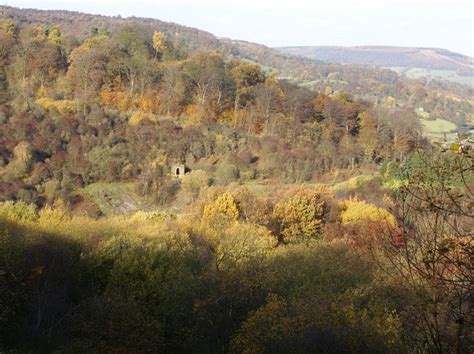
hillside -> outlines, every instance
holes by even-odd
[[[16,22],[26,24],[41,24],[46,25],[54,23],[60,25],[61,29],[64,33],[75,37],[80,40],[85,38],[90,35],[92,29],[95,28],[111,32],[121,26],[139,24],[152,30],[165,32],[173,40],[181,41],[189,47],[193,49],[210,50],[218,48],[219,42],[215,36],[207,32],[169,22],[166,22],[155,19],[130,17],[126,18],[97,15],[83,13],[71,11],[55,10],[20,9],[14,7],[0,6],[0,18],[7,19],[11,19]]]
[[[409,347],[416,353],[468,352],[470,343],[472,230],[473,143],[465,135],[473,118],[472,88],[449,83],[406,79],[390,69],[325,63],[281,53],[259,44],[220,38],[199,30],[151,19],[107,17],[62,11],[21,10],[3,7],[0,11],[0,353],[405,353]]]
[[[434,78],[445,78],[466,84],[474,84],[472,80],[474,76],[474,58],[443,49],[435,48],[422,48],[378,46],[363,46],[351,47],[329,46],[308,46],[306,47],[282,47],[277,49],[283,53],[304,57],[326,62],[344,64],[355,64],[368,65],[378,67],[397,68],[397,71],[405,73],[410,69],[419,68],[428,71],[423,75],[417,76],[430,76],[430,70]],[[444,77],[442,71],[453,72],[458,75],[450,75],[446,72]]]

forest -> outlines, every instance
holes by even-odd
[[[0,23],[0,352],[41,352],[144,353],[148,352],[263,353],[471,353],[473,344],[472,280],[474,160],[468,137],[459,131],[459,138],[443,150],[425,134],[420,120],[442,118],[460,126],[472,123],[472,89],[460,85],[403,79],[390,70],[320,63],[286,56],[250,43],[218,39],[209,34],[151,20],[119,19],[73,13],[31,11],[14,15],[11,8],[3,8]],[[186,167],[178,177],[173,170],[176,164]],[[420,107],[429,117],[420,117]]]

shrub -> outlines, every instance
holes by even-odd
[[[140,124],[143,120],[147,120],[151,122],[155,122],[156,124],[156,119],[153,115],[145,113],[144,113],[141,111],[135,111],[130,117],[128,122],[129,122],[130,125],[135,126]]]
[[[21,222],[32,222],[37,220],[38,218],[36,207],[34,204],[29,204],[22,202],[5,201],[7,202],[0,203],[0,216],[14,221]]]
[[[387,222],[390,226],[395,226],[396,222],[394,216],[386,210],[382,208],[377,207],[364,201],[359,200],[354,198],[355,199],[350,199],[344,202],[344,207],[341,213],[340,218],[341,223],[346,225],[349,224],[355,224],[368,222],[373,221],[383,221]]]
[[[319,233],[324,220],[326,202],[322,198],[322,194],[316,190],[304,189],[302,188],[291,191],[287,197],[275,204],[273,212],[273,217],[276,223],[277,228],[277,232],[281,241],[285,243],[295,241],[308,240],[317,237]]]
[[[40,98],[35,101],[35,103],[47,110],[55,110],[59,112],[61,114],[74,113],[76,109],[76,105],[74,101],[70,100],[52,100],[48,98]]]
[[[71,219],[67,212],[63,202],[58,200],[53,206],[47,206],[43,208],[39,211],[39,217],[38,222],[44,226],[49,227],[56,227],[61,224]]]
[[[247,187],[240,187],[233,191],[233,195],[237,202],[241,221],[252,223],[264,226],[268,226],[271,220],[272,206],[271,201],[267,198],[262,198],[258,197],[251,192]]]
[[[225,192],[214,201],[206,205],[205,205],[202,216],[204,221],[206,221],[211,225],[217,227],[227,225],[234,222],[238,220],[239,216],[239,211],[236,203],[233,197],[229,192]]]
[[[216,180],[219,185],[226,185],[239,179],[240,175],[239,169],[234,165],[227,163],[222,163],[224,164],[220,164],[216,171]]]
[[[133,221],[148,221],[157,222],[159,223],[168,220],[172,219],[176,219],[176,215],[174,214],[169,213],[161,211],[152,211],[148,212],[144,211],[137,211],[131,216],[130,220]]]
[[[229,267],[234,267],[239,264],[244,264],[253,260],[262,259],[276,244],[275,238],[271,234],[269,230],[265,227],[253,224],[244,224],[236,223],[223,233],[216,247],[218,266]]]
[[[191,194],[194,198],[198,196],[202,190],[206,188],[210,185],[211,181],[209,175],[206,171],[198,170],[194,170],[188,174],[183,177],[181,186],[183,191]]]
[[[174,200],[179,190],[180,186],[179,181],[172,179],[174,180],[165,180],[156,192],[152,193],[155,202],[159,205],[166,205]]]

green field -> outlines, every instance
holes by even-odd
[[[433,141],[444,141],[445,138],[449,141],[455,140],[457,136],[455,132],[456,126],[455,124],[443,119],[430,120],[420,119],[424,129],[424,133]]]
[[[94,183],[78,191],[85,197],[96,205],[104,215],[109,216],[134,213],[139,210],[150,210],[151,208],[150,204],[144,198],[139,196],[136,192],[134,183]]]
[[[470,76],[462,76],[457,74],[455,70],[437,70],[421,68],[394,67],[393,67],[389,68],[409,78],[413,79],[417,79],[423,77],[434,80],[446,80],[474,87],[474,77]]]

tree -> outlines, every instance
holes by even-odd
[[[172,63],[165,66],[163,76],[159,86],[158,98],[160,107],[160,113],[167,115],[165,116],[176,115],[182,111],[186,96],[185,97],[186,90],[183,78],[177,64]]]
[[[209,186],[211,182],[209,175],[206,171],[200,170],[194,170],[187,174],[183,177],[182,184],[182,190],[190,194],[193,199],[197,198],[202,190],[203,190]]]
[[[216,119],[226,106],[226,104],[233,92],[232,82],[227,69],[227,65],[220,54],[215,51],[210,53],[199,53],[193,57],[188,61],[183,69],[184,74],[189,84],[190,88],[195,94],[195,100],[197,105],[206,113]]]
[[[266,84],[259,84],[254,88],[255,96],[255,103],[257,111],[263,119],[264,130],[268,135],[269,131],[269,123],[271,114],[277,111],[279,107],[278,106],[279,100],[282,94],[274,80],[267,80]]]
[[[265,82],[265,77],[261,70],[260,66],[253,64],[240,64],[232,69],[231,72],[234,82],[236,89],[234,104],[234,126],[237,124],[236,119],[237,118],[236,113],[239,108],[243,105],[247,104],[252,98],[252,88],[258,84]]]
[[[289,192],[289,195],[275,204],[273,211],[273,218],[276,225],[276,232],[280,243],[284,243],[313,240],[319,235],[324,219],[325,210],[326,204],[321,195],[317,190],[313,190],[301,188]]]
[[[472,255],[474,250],[472,241],[473,219],[473,201],[472,181],[474,181],[472,156],[468,152],[457,155],[449,153],[429,156],[421,152],[413,155],[401,169],[400,177],[403,182],[396,194],[398,205],[394,210],[401,228],[399,232],[385,233],[382,246],[386,260],[381,259],[380,266],[411,298],[408,306],[402,310],[403,316],[407,318],[406,336],[410,347],[422,351],[441,353],[450,352],[461,353],[469,351],[473,314],[472,289],[473,280],[472,265]]]
[[[205,206],[203,211],[202,218],[211,225],[220,229],[222,226],[231,224],[237,221],[239,217],[239,211],[236,203],[233,197],[230,193],[226,192],[220,196],[212,202]]]
[[[378,139],[378,118],[373,112],[365,111],[359,114],[359,133],[357,138],[358,144],[362,146],[364,150],[364,154],[366,159],[370,161],[374,158],[377,151],[379,142]]]
[[[153,48],[155,52],[155,60],[159,60],[162,58],[164,53],[167,49],[168,45],[168,40],[166,34],[162,32],[156,32],[156,30],[153,34],[152,41]]]
[[[57,78],[58,74],[65,69],[66,63],[59,46],[49,41],[43,28],[30,28],[19,33],[18,44],[16,47],[16,55],[11,58],[11,63],[10,67],[13,80],[9,80],[15,93],[15,98],[18,103],[26,106],[30,106],[31,102],[39,89],[52,82]]]
[[[69,56],[69,66],[67,74],[68,80],[73,91],[76,97],[82,99],[82,103],[84,114],[88,103],[95,101],[99,90],[106,79],[107,73],[107,66],[110,59],[111,46],[107,36],[103,35],[98,35],[87,39],[78,47],[73,50]]]
[[[137,26],[123,27],[113,33],[112,39],[118,48],[118,53],[113,58],[113,67],[126,81],[129,87],[129,93],[132,98],[138,85],[140,89],[140,95],[143,96],[147,84],[153,81],[153,66],[150,62],[151,46],[145,30]]]
[[[393,148],[395,153],[395,157],[400,157],[400,160],[403,160],[407,153],[415,149],[417,146],[421,136],[421,124],[416,114],[411,110],[405,110],[401,111],[395,112],[390,121],[391,128],[393,132]]]
[[[230,269],[234,269],[240,266],[245,266],[252,262],[262,262],[265,257],[272,249],[276,245],[276,241],[267,228],[258,225],[250,224],[244,224],[236,223],[224,231],[216,247],[216,269],[223,270]]]

